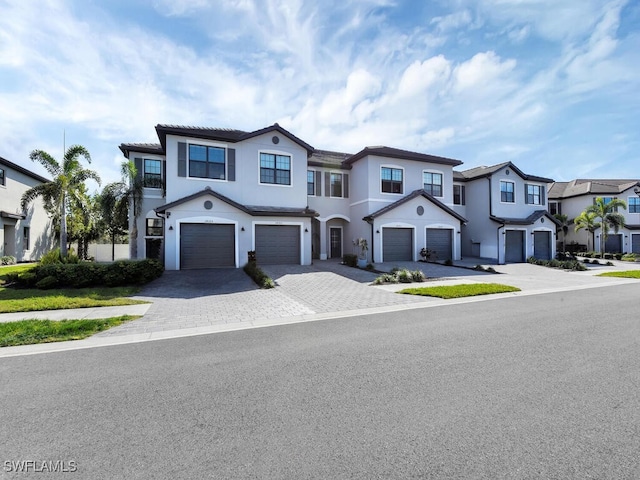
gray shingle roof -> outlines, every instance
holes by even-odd
[[[505,162],[491,166],[482,166],[458,172],[454,172],[454,179],[461,181],[467,181],[490,176],[503,168],[508,167],[515,172],[522,178],[525,180],[534,181],[544,183],[552,183],[553,179],[526,174],[511,162]]]
[[[155,154],[164,156],[165,152],[161,144],[154,143],[122,143],[119,148],[127,159],[132,151],[143,153]]]
[[[386,206],[377,211],[370,214],[362,219],[366,221],[374,219],[388,212],[417,197],[422,197],[426,199],[449,214],[453,216],[463,223],[467,223],[467,220],[455,211],[422,189],[420,189],[412,192],[406,196],[393,203]]]
[[[624,179],[576,179],[569,182],[556,182],[548,189],[548,199],[559,199],[573,197],[583,195],[616,195],[636,186],[640,186],[640,180]]]
[[[344,162],[349,165],[369,155],[383,156],[382,157],[403,159],[419,161],[428,163],[432,163],[455,166],[461,165],[463,162],[459,160],[426,154],[389,147],[383,146],[369,146],[354,155],[353,155]]]
[[[556,219],[546,210],[537,210],[527,217],[525,218],[507,218],[492,216],[489,218],[494,221],[502,224],[511,225],[530,225],[534,223],[539,219],[544,216],[545,216],[558,226],[562,224]]]

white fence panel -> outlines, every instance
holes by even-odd
[[[112,261],[112,244],[90,244],[88,248],[88,255],[94,258],[96,262],[108,262]],[[124,260],[129,259],[129,244],[115,244],[115,260]]]

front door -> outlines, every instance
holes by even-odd
[[[342,258],[342,228],[332,227],[330,229],[330,258]]]

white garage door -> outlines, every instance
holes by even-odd
[[[228,267],[235,267],[235,226],[230,224],[194,224],[186,223],[180,225],[180,269],[194,269]]]
[[[258,264],[268,265],[269,264],[301,264],[300,233],[300,227],[295,225],[257,225],[255,231],[256,259]]]

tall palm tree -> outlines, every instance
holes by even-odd
[[[115,240],[117,236],[126,234],[128,229],[128,204],[127,185],[123,182],[113,182],[104,187],[99,197],[99,203],[101,212],[102,222],[112,244],[112,261],[115,260]]]
[[[569,230],[569,224],[570,224],[567,214],[554,214],[555,219],[560,222],[560,227],[562,231],[563,235],[562,244],[562,251],[565,252],[566,250],[566,236]]]
[[[626,202],[615,197],[606,203],[603,197],[597,197],[594,204],[586,208],[585,211],[595,214],[595,218],[599,220],[601,231],[601,239],[600,246],[601,254],[604,254],[609,230],[612,228],[617,235],[619,229],[625,225],[625,217],[621,213],[617,212],[618,208],[626,209]]]
[[[21,207],[25,210],[35,198],[42,197],[44,202],[50,213],[59,212],[60,230],[60,249],[62,258],[67,256],[67,214],[69,198],[75,196],[87,180],[93,179],[100,185],[100,177],[95,171],[84,168],[79,159],[84,158],[87,163],[91,163],[90,154],[84,146],[75,145],[67,149],[61,164],[50,155],[42,150],[33,150],[30,155],[30,160],[39,162],[54,179],[50,182],[32,187],[23,194],[21,201]]]
[[[589,251],[593,250],[590,243],[593,241],[593,235],[596,230],[600,227],[600,223],[596,221],[596,216],[593,212],[583,211],[574,219],[575,229],[576,232],[582,229],[584,229],[590,233],[591,235],[587,237],[587,250]]]

